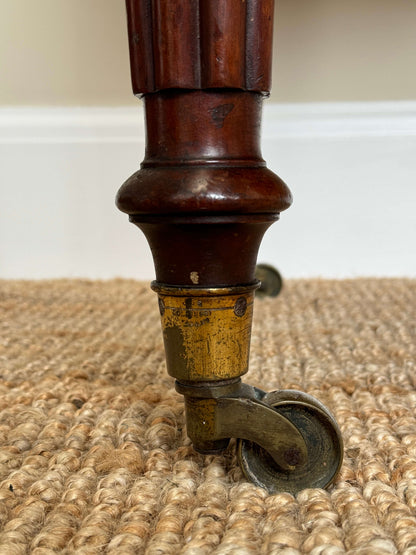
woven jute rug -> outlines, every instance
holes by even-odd
[[[121,280],[102,282],[71,280],[40,282],[0,282],[0,549],[1,555],[69,553],[90,554],[284,554],[310,553],[314,555],[416,553],[416,280],[358,280],[344,281],[306,280],[287,282],[279,298],[256,301],[250,369],[245,381],[266,390],[296,388],[318,397],[336,416],[345,440],[345,459],[340,476],[330,491],[311,489],[302,491],[296,498],[286,493],[273,495],[245,481],[238,467],[232,444],[222,456],[203,456],[195,453],[186,435],[182,401],[166,372],[156,297],[147,284]]]

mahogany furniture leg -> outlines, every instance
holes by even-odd
[[[313,397],[297,391],[265,392],[242,383],[241,376],[247,372],[254,294],[259,284],[255,277],[257,253],[264,232],[292,202],[290,192],[282,180],[266,168],[259,146],[262,103],[270,88],[273,0],[127,0],[128,28],[133,89],[144,101],[147,135],[145,157],[140,170],[127,180],[118,193],[117,204],[145,234],[154,257],[156,280],[151,286],[158,295],[168,371],[176,380],[176,389],[185,396],[187,430],[195,448],[202,453],[218,452],[226,447],[231,437],[238,438],[238,455],[245,476],[271,492],[283,490],[295,493],[306,487],[326,487],[334,480],[342,461],[342,441],[337,424],[327,409]]]

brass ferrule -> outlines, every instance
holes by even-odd
[[[238,378],[247,372],[248,367],[254,296],[258,283],[246,286],[207,288],[172,287],[153,282],[152,289],[158,293],[168,373],[182,383],[197,382],[210,382]]]

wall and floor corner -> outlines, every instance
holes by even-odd
[[[276,263],[285,275],[309,275],[306,280],[288,280],[283,296],[257,303],[251,346],[249,381],[267,390],[291,388],[310,393],[327,405],[340,425],[345,447],[344,465],[331,491],[308,487],[295,498],[285,493],[273,495],[245,481],[231,447],[222,455],[197,455],[188,441],[183,406],[166,371],[156,298],[148,285],[126,280],[96,281],[75,280],[33,281],[1,280],[0,454],[0,554],[46,552],[171,553],[414,553],[416,544],[416,332],[413,307],[416,303],[416,279],[315,280],[310,275],[400,274],[414,274],[414,161],[416,105],[410,88],[385,91],[373,86],[364,88],[371,99],[393,103],[357,103],[365,99],[349,90],[344,99],[325,88],[325,79],[309,80],[307,99],[295,85],[292,98],[307,104],[268,104],[264,124],[264,153],[270,165],[291,184],[296,202],[265,240],[262,258]],[[64,40],[81,29],[90,41],[76,41],[64,62],[84,62],[86,44],[98,44],[87,30],[99,26],[108,41],[118,18],[106,21],[112,8],[122,24],[121,0],[14,0],[1,2],[20,7],[25,18],[16,22],[17,48],[26,40],[26,55],[45,45],[42,55],[31,57],[31,72],[22,84],[27,99],[33,86],[47,103],[15,101],[0,111],[0,273],[16,277],[132,275],[137,278],[153,272],[145,240],[114,206],[115,189],[140,163],[144,142],[141,110],[136,107],[106,108],[93,93],[95,70],[86,76],[68,63],[54,85],[78,86],[78,93],[91,86],[89,100],[54,93],[42,69],[47,59],[54,75]],[[342,29],[327,25],[328,19],[340,19],[355,43],[358,35],[344,11],[373,12],[380,6],[386,8],[384,26],[373,16],[373,34],[395,41],[405,49],[406,21],[399,27],[386,13],[407,6],[406,17],[413,27],[409,0],[313,0],[278,0],[288,11],[310,6],[307,21],[323,15],[321,29],[333,35],[329,44],[335,47]],[[300,74],[311,76],[322,56],[311,62],[303,30],[292,26],[294,40],[308,59]],[[117,73],[109,62],[111,53],[99,47],[91,56],[111,83]],[[342,81],[341,94],[348,84],[360,90],[350,66]],[[337,73],[332,65],[326,72],[326,83],[337,83]],[[0,87],[0,104],[7,104],[5,88]],[[397,63],[383,80],[391,82]],[[324,456],[312,459],[322,469]],[[322,43],[322,32],[317,32],[315,45]],[[52,108],[59,98],[66,108]],[[304,55],[293,58],[300,66]]]
[[[286,277],[315,276],[340,277],[364,275],[416,275],[415,161],[416,133],[416,75],[412,70],[416,41],[413,30],[416,7],[414,0],[378,1],[376,11],[372,2],[334,2],[327,0],[293,2],[280,0],[277,11],[274,86],[271,99],[265,102],[263,130],[263,153],[268,165],[286,181],[294,194],[294,204],[266,234],[259,259],[276,265]],[[114,196],[121,183],[138,168],[144,149],[143,115],[139,103],[130,95],[124,8],[118,1],[41,0],[33,5],[21,0],[1,0],[3,17],[0,23],[0,67],[3,80],[0,95],[0,278],[34,278],[76,276],[99,278],[125,276],[150,280],[153,276],[153,264],[145,239],[114,206]]]

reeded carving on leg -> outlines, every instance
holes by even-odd
[[[190,89],[231,88],[268,93],[271,85],[271,54],[274,0],[127,0],[127,8],[133,89],[135,94],[144,94],[172,88]]]

